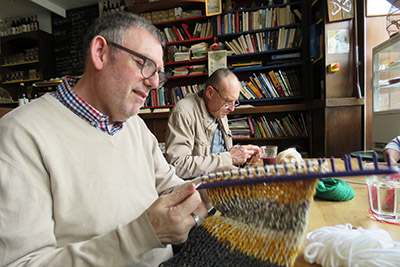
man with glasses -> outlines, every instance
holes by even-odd
[[[151,89],[161,86],[166,80],[163,71],[163,38],[155,27],[139,16],[122,12],[100,17],[89,30],[85,39],[86,59],[85,72],[81,78],[65,77],[55,94],[46,94],[34,102],[14,110],[0,120],[0,266],[157,266],[172,256],[171,244],[180,244],[185,241],[191,228],[208,214],[194,183],[187,183],[175,175],[174,168],[167,163],[160,150],[157,141],[137,114]]]
[[[236,168],[232,165],[240,165],[246,162],[251,158],[255,161],[259,160],[261,153],[260,147],[253,145],[233,146],[232,141],[232,136],[228,124],[227,115],[235,109],[239,104],[238,99],[240,91],[240,82],[234,73],[228,69],[224,68],[215,71],[208,79],[204,90],[198,94],[188,96],[177,103],[171,112],[168,122],[166,138],[166,158],[176,169],[176,173],[181,177],[185,179],[190,179],[198,176],[203,173],[211,171]]]

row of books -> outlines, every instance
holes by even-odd
[[[205,58],[207,57],[207,53],[209,49],[209,44],[205,42],[202,42],[191,45],[190,47],[173,45],[169,45],[167,49],[166,56],[166,62],[178,62],[182,61],[198,59]]]
[[[241,87],[240,98],[249,100],[254,99],[267,99],[284,97],[299,96],[301,95],[301,86],[299,80],[299,74],[297,69],[292,69],[288,70],[272,70],[267,73],[261,73],[257,74],[253,73],[253,75],[249,77],[250,81],[241,81]]]
[[[236,54],[241,54],[259,52],[296,47],[301,45],[301,32],[300,28],[281,28],[277,30],[266,32],[261,32],[250,34],[241,35],[236,39],[231,40],[233,41],[225,41],[225,45]]]
[[[172,88],[168,88],[164,87],[154,90],[152,90],[145,102],[144,107],[153,107],[173,105],[188,95],[192,94],[197,93],[204,89],[205,85],[203,84],[195,84],[191,85],[181,86],[176,86]]]
[[[163,33],[165,37],[168,42],[173,42],[189,40],[191,39],[212,36],[213,34],[211,21],[209,20],[208,22],[198,23],[195,24],[194,29],[193,27],[189,27],[186,23],[181,23],[181,25],[180,26],[176,26],[168,27],[163,28]]]
[[[166,10],[163,10],[148,12],[138,14],[153,23],[155,23],[173,20],[198,16],[202,16],[202,11],[200,10],[183,10],[182,7],[177,7]]]
[[[292,11],[289,5],[285,7],[266,8],[253,11],[239,11],[222,15],[218,15],[217,20],[217,31],[218,35],[243,32],[246,31],[257,30],[274,27],[288,25],[296,23],[295,14],[301,21],[301,13],[296,9]]]
[[[169,76],[182,76],[189,75],[206,73],[207,71],[206,65],[204,64],[199,64],[197,65],[189,65],[174,67],[171,69],[166,69],[166,75]]]
[[[288,114],[281,118],[268,119],[264,116],[259,116],[255,118],[251,116],[229,119],[229,126],[233,137],[240,138],[248,138],[252,137],[257,138],[289,137],[291,136],[295,137],[308,136],[307,124],[306,123],[307,114],[300,113],[296,115],[294,114]]]

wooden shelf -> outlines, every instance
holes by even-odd
[[[22,80],[8,81],[3,82],[2,84],[15,84],[23,82],[31,82],[38,81],[41,79],[37,78],[35,79],[26,79]]]
[[[209,36],[207,37],[195,38],[179,41],[171,42],[167,42],[166,45],[168,45],[183,44],[199,42],[204,41],[208,41],[213,39],[213,36]]]
[[[233,137],[233,141],[259,141],[276,140],[304,140],[308,139],[308,136],[287,136],[283,137],[279,137],[263,138],[251,138],[253,137],[247,138],[243,138]]]
[[[163,65],[165,66],[172,66],[185,64],[189,64],[203,62],[207,62],[208,60],[207,56],[206,58],[197,59],[181,61],[172,62],[168,62]]]
[[[169,80],[184,78],[197,77],[203,76],[207,76],[208,75],[208,71],[207,73],[203,73],[193,74],[178,76],[169,76],[168,79]]]
[[[207,18],[207,16],[203,15],[202,16],[198,16],[183,18],[172,20],[164,21],[160,22],[156,22],[152,24],[155,26],[162,26],[170,24],[175,24],[181,22],[188,22],[186,21],[196,20],[196,21]]]
[[[17,63],[7,64],[1,65],[0,67],[8,67],[17,66],[31,64],[37,63],[40,61],[38,60],[34,60],[30,61],[26,61]]]
[[[191,8],[191,9],[196,7],[199,9],[204,9],[205,7],[205,0],[172,0],[166,1],[161,1],[152,2],[144,3],[138,3],[128,7],[128,11],[134,13],[138,13],[149,12],[153,11],[164,10],[180,6],[180,7],[185,8]]]
[[[301,103],[301,104],[282,105],[260,106],[259,106],[240,108],[240,106],[228,115],[239,115],[252,114],[271,113],[288,112],[301,111],[305,111],[309,110],[310,106],[310,105],[305,103]]]

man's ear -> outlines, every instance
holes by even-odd
[[[106,63],[107,59],[106,54],[107,56],[107,43],[105,39],[100,36],[96,36],[92,39],[90,47],[90,57],[94,67],[97,71],[103,68],[105,63]]]
[[[212,86],[208,86],[205,90],[206,97],[209,99],[211,99],[212,95],[211,97],[212,94],[213,88]]]

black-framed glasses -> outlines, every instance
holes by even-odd
[[[163,71],[159,71],[158,72],[156,63],[151,59],[134,51],[123,46],[119,44],[109,41],[107,41],[107,43],[114,47],[115,47],[124,51],[136,57],[142,58],[143,62],[142,64],[138,62],[141,68],[141,73],[143,77],[147,79],[152,77],[156,72],[158,73],[159,81],[159,83],[158,88],[162,87],[165,83],[167,81],[167,77],[165,73]]]
[[[221,99],[224,103],[219,107],[219,109],[223,106],[227,109],[229,109],[233,107],[237,108],[240,104],[238,100],[230,101],[225,101],[224,99],[217,88],[213,86],[211,86],[218,94]]]

